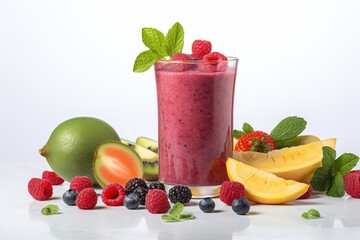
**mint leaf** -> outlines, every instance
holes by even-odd
[[[158,56],[151,50],[146,50],[148,51],[141,52],[137,57],[134,64],[133,68],[133,72],[144,72],[148,70],[158,59]]]
[[[41,213],[44,215],[50,215],[57,214],[59,212],[59,208],[58,206],[53,204],[50,204],[41,209]]]
[[[308,144],[316,141],[320,141],[321,140],[317,137],[312,135],[300,135],[293,138],[281,141],[277,141],[276,144],[276,148],[281,149],[281,148],[297,146],[302,145]]]
[[[172,208],[169,212],[169,214],[166,214],[162,215],[162,219],[165,221],[176,222],[180,221],[182,219],[191,219],[195,218],[193,214],[182,214],[184,207],[184,206],[182,203],[178,202],[174,204]]]
[[[166,54],[167,52],[168,56],[172,56],[173,54],[178,52],[182,52],[184,44],[184,31],[182,26],[180,23],[176,22],[169,30],[166,36],[165,40],[165,44]]]
[[[339,172],[343,175],[345,175],[353,169],[357,164],[359,160],[359,157],[354,154],[350,153],[345,153],[341,155],[335,162],[334,170],[337,172]]]
[[[320,217],[320,214],[318,210],[314,209],[309,209],[308,212],[309,215],[316,217]]]
[[[308,219],[313,219],[320,218],[320,214],[319,211],[318,211],[315,209],[309,209],[308,211],[303,213],[302,216],[303,218]]]
[[[165,221],[169,221],[176,222],[180,221],[180,218],[177,218],[171,215],[164,214],[166,215],[162,215],[162,219]]]
[[[275,142],[279,141],[283,141],[297,136],[303,132],[306,126],[307,122],[302,118],[294,116],[292,116],[284,119],[274,128],[270,134],[270,135],[274,140]]]
[[[336,155],[336,151],[330,147],[326,146],[322,147],[323,156],[322,161],[322,168],[327,172],[331,173],[333,169],[333,166],[335,161]]]
[[[244,123],[243,126],[243,130],[245,133],[249,133],[254,131],[253,127],[249,124],[248,123]]]
[[[142,31],[142,40],[145,45],[151,50],[155,53],[157,54],[159,59],[164,57],[166,56],[165,45],[165,37],[163,33],[158,30],[154,28],[143,28]]]
[[[176,202],[172,208],[169,213],[170,215],[176,218],[180,218],[180,214],[183,212],[184,206],[182,203],[178,202]]]
[[[345,193],[345,188],[344,183],[343,176],[349,172],[352,168],[356,166],[359,160],[359,157],[351,153],[347,153],[343,154],[335,160],[336,156],[336,151],[330,147],[326,146],[322,148],[323,152],[322,167],[316,169],[310,182],[314,190],[318,191],[322,191],[326,192],[326,195],[333,197],[342,197]]]
[[[180,217],[180,219],[193,219],[196,217],[192,214],[181,214]]]
[[[233,133],[234,138],[239,139],[243,134],[244,136],[245,132],[238,130],[234,130]]]
[[[330,187],[327,192],[326,194],[327,196],[336,197],[341,197],[345,194],[344,185],[343,175],[339,172],[337,172],[335,176],[332,179]]]
[[[317,169],[316,169],[310,182],[311,185],[315,191],[319,191],[324,192],[328,190],[331,184],[331,173],[332,172],[328,171],[322,167],[321,167]]]

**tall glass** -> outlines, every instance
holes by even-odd
[[[229,57],[228,60],[206,62],[199,60],[175,61],[158,61],[155,65],[155,71],[157,92],[158,112],[159,167],[159,181],[165,184],[167,189],[175,185],[184,185],[190,187],[193,197],[218,196],[221,184],[228,179],[225,162],[227,158],[232,156],[233,105],[236,74],[238,59]]]

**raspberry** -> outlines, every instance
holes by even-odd
[[[92,182],[90,178],[86,176],[76,176],[71,180],[70,187],[68,188],[75,190],[79,193],[84,189],[87,188],[92,188],[93,186]]]
[[[32,178],[28,183],[28,191],[33,198],[41,201],[49,199],[52,196],[53,192],[53,188],[51,182],[45,179],[36,178]]]
[[[93,188],[91,187],[90,187],[82,190],[78,195],[76,199],[76,206],[81,209],[92,209],[96,206],[98,198],[97,194]]]
[[[42,179],[45,179],[51,182],[52,185],[59,185],[63,183],[64,181],[64,179],[63,179],[56,174],[55,172],[49,171],[43,171],[42,175]]]
[[[306,193],[305,193],[301,196],[297,199],[306,199],[310,198],[313,192],[313,189],[311,185],[309,183],[309,187]]]
[[[179,61],[179,63],[171,63],[171,71],[178,72],[182,72],[191,69],[191,67],[194,65],[185,61],[187,61],[193,60],[191,59],[193,58],[189,55],[182,53],[176,53],[172,55],[171,60],[175,61]]]
[[[166,193],[162,190],[158,189],[151,189],[146,196],[146,204],[145,206],[147,210],[151,213],[166,213],[170,208],[170,204],[167,197]]]
[[[245,188],[244,187],[242,183],[231,181],[226,181],[221,185],[220,190],[220,195],[219,197],[221,201],[230,206],[231,206],[234,199],[239,198],[246,198]]]
[[[200,70],[202,70],[208,72],[222,72],[226,70],[227,66],[227,61],[226,63],[227,57],[222,54],[218,52],[211,52],[203,57],[202,59],[204,60],[200,66]]]
[[[356,198],[360,198],[360,170],[354,170],[352,171],[351,171],[347,174],[344,176],[345,190],[351,197]]]
[[[139,187],[147,188],[147,184],[146,183],[143,179],[139,178],[134,178],[132,179],[127,182],[125,186],[125,190],[127,195],[131,193],[133,193],[133,191]]]
[[[187,187],[178,185],[171,188],[170,187],[169,193],[168,195],[171,202],[174,203],[179,202],[185,204],[183,203],[188,203],[191,199],[192,198],[192,194],[191,190]]]
[[[204,57],[205,55],[210,53],[212,48],[211,42],[204,40],[195,40],[192,44],[192,55],[195,57],[200,59]]]
[[[123,204],[124,199],[126,195],[126,194],[125,190],[121,184],[117,183],[112,183],[108,185],[103,189],[101,196],[103,203],[108,206],[122,206]]]

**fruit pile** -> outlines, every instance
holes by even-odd
[[[148,185],[142,178],[133,178],[126,183],[125,188],[120,183],[111,183],[104,187],[101,194],[101,200],[107,206],[124,206],[129,210],[137,209],[140,205],[144,205],[149,212],[154,214],[167,213],[171,207],[170,202],[174,204],[188,204],[192,198],[191,190],[188,187],[179,185],[171,187],[167,195],[164,184],[157,182],[153,182]],[[94,209],[98,202],[98,196],[89,177],[85,176],[76,176],[70,181],[69,189],[64,192],[62,196],[63,202],[69,206],[76,206],[80,209],[85,210]],[[245,189],[242,183],[227,181],[222,184],[220,191],[220,200],[226,204],[232,207],[234,212],[242,215],[247,213],[250,208],[250,204],[246,197]],[[49,200],[53,194],[53,185],[61,185],[64,181],[56,173],[49,171],[44,171],[42,175],[46,177],[51,176],[51,179],[56,180],[52,184],[47,178],[32,178],[28,183],[28,191],[33,198],[40,201]],[[199,203],[199,207],[203,212],[208,213],[212,212],[215,208],[215,202],[210,198],[204,198]],[[58,206],[56,211],[58,213]]]
[[[69,182],[76,176],[86,176],[90,178],[92,183],[104,187],[113,182],[117,182],[123,185],[129,180],[136,177],[151,181],[157,180],[158,174],[158,145],[156,141],[146,137],[139,137],[133,142],[120,138],[113,128],[105,122],[99,119],[88,117],[77,117],[65,121],[56,127],[44,147],[39,150],[40,154],[46,158],[49,165],[61,178]],[[113,171],[116,167],[117,171]]]

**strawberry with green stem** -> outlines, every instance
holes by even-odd
[[[238,139],[237,143],[235,147],[235,151],[240,151],[244,152],[248,151],[263,152],[265,153],[272,150],[276,149],[276,146],[274,141],[272,137],[268,134],[262,131],[254,131],[250,124],[246,123],[244,123],[243,127],[243,131],[241,131],[235,130],[237,135]]]
[[[235,146],[235,151],[246,151],[267,152],[276,149],[277,146],[283,146],[285,142],[290,141],[296,143],[297,138],[299,138],[299,134],[301,134],[305,128],[307,123],[303,118],[295,116],[291,116],[286,118],[279,122],[277,126],[268,134],[262,131],[254,131],[250,124],[244,123],[243,127],[243,131],[234,130],[234,138],[238,139],[237,143]]]

